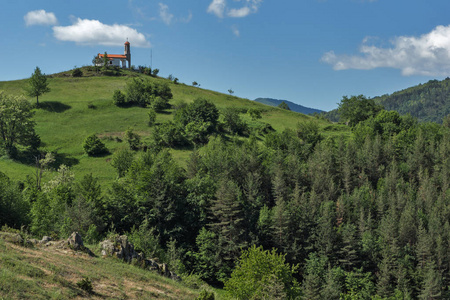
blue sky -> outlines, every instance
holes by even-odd
[[[443,79],[450,74],[450,1],[446,0],[194,0],[112,0],[108,1],[62,0],[3,0],[0,4],[0,30],[1,62],[0,81],[28,78],[37,65],[47,74],[67,70],[77,66],[89,65],[95,54],[106,52],[113,54],[123,54],[123,44],[128,37],[131,44],[132,64],[152,66],[160,69],[160,75],[165,77],[171,74],[187,85],[196,80],[203,88],[224,92],[231,88],[237,96],[252,99],[266,97],[289,100],[308,107],[330,110],[336,107],[342,96],[363,94],[372,97],[393,92],[433,79]]]

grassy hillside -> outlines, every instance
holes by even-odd
[[[36,130],[42,141],[41,150],[57,152],[57,163],[63,163],[70,166],[77,177],[84,174],[91,173],[102,182],[108,182],[116,177],[115,173],[109,162],[111,156],[93,158],[88,156],[83,152],[82,143],[87,136],[94,133],[99,135],[112,153],[125,144],[119,141],[127,129],[131,128],[142,137],[143,141],[147,141],[152,132],[152,128],[148,127],[147,122],[148,118],[147,109],[139,107],[120,108],[112,104],[112,97],[114,90],[123,88],[130,77],[138,75],[125,70],[124,76],[113,77],[99,76],[72,78],[70,72],[54,75],[48,80],[51,91],[40,97],[41,108],[37,109],[35,114]],[[153,81],[168,82],[173,94],[173,99],[169,102],[173,105],[183,101],[188,103],[199,97],[205,98],[211,101],[220,109],[231,107],[243,109],[258,108],[262,110],[262,119],[253,122],[246,114],[241,114],[242,118],[249,123],[250,128],[262,122],[269,123],[276,130],[281,131],[287,128],[295,129],[299,122],[304,122],[313,118],[301,114],[263,105],[253,101],[181,84],[175,84],[167,79],[144,76]],[[33,176],[34,172],[33,164],[34,158],[26,156],[19,161],[13,161],[4,157],[0,161],[0,169],[12,178],[22,179],[27,175]],[[24,88],[28,85],[26,80],[0,82],[0,89],[11,94],[24,94]],[[190,154],[191,149],[172,150],[174,155],[182,164]],[[173,110],[170,109],[157,115],[157,123],[173,119]],[[332,128],[331,124],[324,121],[317,120],[320,127],[326,129],[324,135],[333,134],[337,128]],[[35,99],[29,98],[32,103]]]
[[[0,238],[0,299],[127,299],[195,299],[200,291],[189,289],[184,285],[150,271],[147,271],[112,258],[92,257],[84,253],[61,249],[55,246],[38,246],[31,248],[26,248],[7,242]],[[92,281],[93,293],[89,294],[76,284],[87,277]]]

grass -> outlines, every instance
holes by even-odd
[[[40,97],[41,106],[35,113],[36,129],[43,143],[41,150],[57,152],[57,162],[69,165],[77,178],[89,173],[93,174],[103,184],[111,182],[116,176],[115,171],[110,164],[111,155],[95,158],[89,157],[83,152],[82,143],[87,136],[95,133],[100,136],[111,153],[125,144],[117,141],[116,137],[121,138],[127,129],[131,128],[142,137],[143,142],[148,141],[153,129],[147,126],[147,109],[138,107],[120,108],[113,105],[112,98],[114,90],[123,89],[128,79],[136,74],[129,71],[123,71],[123,76],[114,77],[98,76],[84,68],[84,73],[90,77],[73,78],[69,76],[70,71],[54,75],[48,80],[51,91]],[[175,84],[167,79],[144,76],[152,81],[167,82],[172,90],[173,96],[171,104],[182,102],[188,103],[199,97],[205,98],[211,101],[220,109],[232,107],[244,110],[251,108],[260,108],[263,112],[260,121],[253,121],[245,114],[241,115],[252,127],[262,122],[269,123],[276,131],[281,131],[287,128],[295,129],[298,123],[316,119],[325,136],[330,136],[342,134],[341,128],[337,128],[328,122],[297,113],[269,106],[237,97],[182,84]],[[28,158],[19,162],[3,157],[0,161],[0,169],[10,177],[16,179],[23,180],[27,174],[33,176],[35,171],[32,163],[35,158]],[[0,82],[0,89],[11,94],[24,94],[24,88],[28,85],[26,80]],[[191,153],[189,149],[170,150],[182,166]],[[163,113],[158,113],[156,122],[159,123],[173,119],[173,109]],[[45,179],[52,175],[48,173]],[[35,99],[29,98],[32,103]]]
[[[156,274],[122,262],[117,259],[111,258],[91,257],[87,255],[67,250],[59,249],[53,246],[46,247],[44,246],[31,249],[12,244],[0,239],[0,299],[79,299],[88,297],[92,299],[195,299],[200,291],[191,289],[182,284]],[[92,284],[92,294],[85,290],[80,285],[87,277]]]

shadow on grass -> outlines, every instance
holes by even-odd
[[[27,150],[25,151],[19,151],[13,159],[17,162],[25,165],[36,166],[36,159],[40,159],[45,157],[45,152],[41,152],[38,150]],[[56,153],[54,151],[55,162],[51,165],[57,168],[63,164],[69,167],[79,164],[79,160],[75,158],[71,157],[66,154]]]
[[[57,101],[43,101],[45,102],[41,102],[37,108],[45,110],[49,112],[52,112],[61,113],[71,108],[71,106],[67,105]]]

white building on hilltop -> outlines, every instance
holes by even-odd
[[[130,48],[130,44],[128,41],[124,44],[125,48],[124,53],[123,55],[119,54],[107,54],[107,58],[109,59],[109,65],[111,66],[115,66],[123,68],[130,68],[131,66],[131,57]],[[103,62],[104,54],[99,53],[97,57],[101,60],[95,65],[99,66],[103,66]]]

